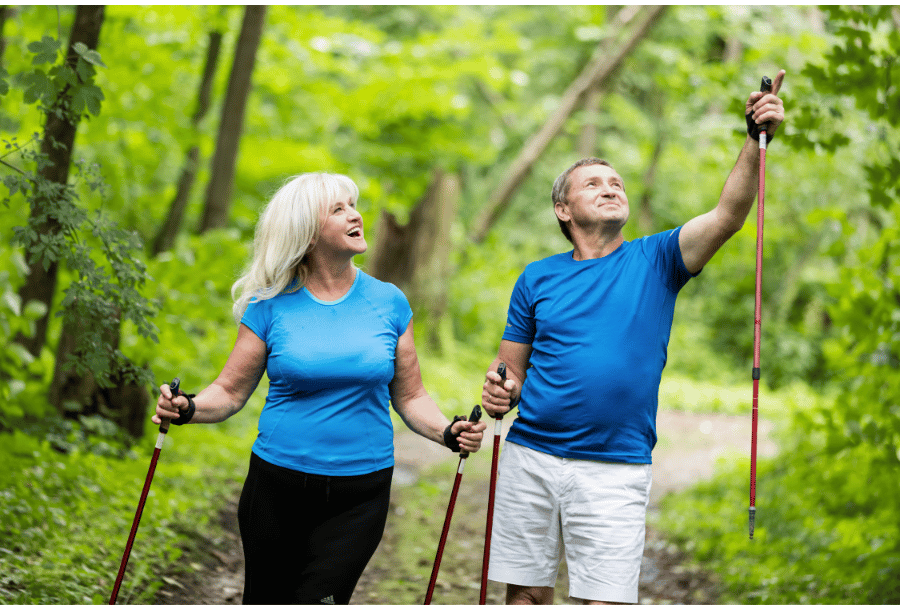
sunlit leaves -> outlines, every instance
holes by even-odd
[[[88,63],[106,68],[107,66],[103,62],[100,55],[97,51],[89,49],[84,43],[78,42],[73,45],[73,50]]]

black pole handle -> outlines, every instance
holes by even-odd
[[[169,385],[173,398],[178,396],[182,394],[180,387],[180,378],[175,377]],[[167,434],[172,419],[163,418],[160,424],[159,431],[164,434]]]
[[[504,384],[507,378],[507,368],[505,363],[501,361],[498,366],[497,371],[498,374],[501,378],[501,385]],[[499,414],[494,416],[498,421],[503,418],[503,414]]]
[[[771,93],[773,84],[771,79],[766,76],[762,76],[760,91],[764,93]],[[764,131],[768,134],[768,122],[760,124],[759,129],[760,131]]]
[[[476,423],[480,420],[482,415],[482,411],[480,405],[475,405],[467,421],[474,423]],[[467,458],[470,454],[466,451],[462,450],[460,452],[460,458],[463,459]]]

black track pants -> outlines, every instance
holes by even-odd
[[[245,558],[246,577],[243,604],[348,604],[358,579],[381,540],[389,507],[392,468],[358,476],[324,476],[307,474],[273,465],[251,453],[250,467],[239,502],[238,517]]]

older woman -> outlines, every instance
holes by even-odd
[[[266,370],[270,384],[237,513],[247,566],[243,603],[348,603],[358,579],[381,539],[387,517],[393,465],[393,433],[388,401],[413,431],[453,450],[478,451],[486,424],[447,420],[423,386],[413,337],[412,312],[404,294],[394,286],[375,279],[352,265],[354,256],[366,250],[362,218],[357,210],[358,188],[348,177],[325,173],[302,174],[288,181],[269,202],[258,223],[250,269],[234,286],[234,314],[239,323],[237,341],[219,377],[191,400],[163,385],[153,420],[176,418],[174,423],[220,422],[241,410]]]

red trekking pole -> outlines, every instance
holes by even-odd
[[[115,604],[139,524],[145,503],[152,481],[161,449],[170,425],[170,420],[162,419],[156,444],[132,526],[115,584],[110,598],[109,605]],[[173,397],[184,394],[179,390],[180,382],[179,378],[174,378],[170,386]]]
[[[430,605],[439,570],[444,548],[446,541],[458,493],[466,460],[469,455],[467,451],[460,451],[460,457],[456,476],[449,502],[446,516],[436,555],[432,573],[424,602],[424,605]],[[476,405],[471,414],[468,421],[475,423],[479,421],[481,416],[481,409],[479,405]]]
[[[486,601],[488,573],[495,495],[498,467],[498,461],[502,428],[502,414],[495,415],[495,423],[492,462],[485,534],[485,539],[480,596],[479,605],[485,605]],[[500,361],[497,371],[501,378],[501,383],[506,381],[506,364]]]
[[[763,236],[765,181],[765,166],[767,139],[766,123],[760,125],[759,140],[760,159],[758,197],[756,273],[754,331],[754,356],[752,376],[753,384],[751,443],[750,501],[749,506],[749,537],[752,541],[754,535],[756,511],[756,473],[759,387],[760,373],[761,311],[762,266],[763,260]],[[761,87],[761,92],[772,92],[772,80],[763,75]]]

